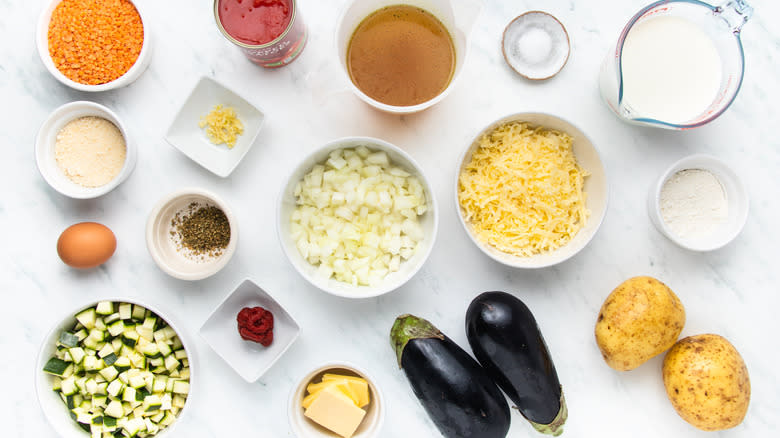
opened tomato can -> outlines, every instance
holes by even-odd
[[[243,53],[254,63],[267,68],[275,68],[287,65],[299,56],[306,44],[308,35],[307,29],[299,12],[296,0],[214,0],[215,18],[219,29],[227,39],[242,49]]]

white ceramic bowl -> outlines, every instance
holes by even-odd
[[[398,147],[380,139],[365,137],[347,137],[332,141],[320,147],[303,159],[291,174],[279,197],[277,212],[277,230],[282,247],[287,257],[299,274],[313,285],[330,294],[347,298],[368,298],[382,295],[398,288],[408,281],[423,266],[431,251],[437,234],[438,224],[438,207],[432,187],[419,166],[412,157]],[[372,150],[380,150],[387,153],[392,163],[404,169],[419,179],[424,188],[428,207],[427,212],[419,219],[425,235],[415,255],[407,261],[402,262],[399,271],[388,274],[381,283],[375,286],[353,286],[333,278],[324,279],[317,275],[317,268],[302,257],[291,237],[290,227],[292,212],[296,209],[295,186],[314,165],[325,162],[328,156],[333,150],[356,147],[363,145]]]
[[[265,119],[264,113],[254,105],[233,91],[211,78],[203,76],[197,83],[179,110],[164,138],[167,142],[191,159],[206,169],[219,176],[224,178],[230,175],[254,144]],[[243,134],[237,137],[236,143],[232,149],[223,144],[219,145],[212,144],[198,124],[201,118],[209,113],[217,103],[234,108],[244,127]]]
[[[703,154],[696,154],[681,159],[665,170],[651,187],[648,196],[648,211],[653,224],[662,234],[681,247],[693,251],[710,251],[721,248],[733,240],[741,231],[747,219],[749,208],[749,199],[746,189],[737,175],[726,163],[712,156]],[[720,182],[725,192],[728,205],[728,216],[725,223],[716,230],[711,236],[700,238],[684,238],[674,233],[664,221],[660,206],[660,196],[664,183],[677,172],[687,169],[699,169],[711,172]]]
[[[71,309],[63,315],[63,319],[52,328],[46,336],[41,346],[35,367],[35,382],[37,397],[45,416],[58,435],[64,438],[84,438],[90,436],[71,418],[67,408],[58,394],[51,389],[53,377],[42,371],[45,364],[53,355],[61,332],[72,328],[76,324],[75,316],[79,311],[94,306],[100,301],[124,302],[140,305],[150,310],[162,318],[176,331],[187,353],[190,371],[190,390],[187,400],[176,421],[155,436],[157,438],[166,438],[172,436],[175,427],[189,411],[194,402],[193,396],[198,394],[199,377],[194,344],[189,336],[176,321],[170,318],[170,314],[161,312],[159,308],[146,302],[132,298],[120,297],[110,297],[96,301],[88,301]]]
[[[309,383],[320,381],[322,374],[331,373],[351,375],[363,378],[368,382],[370,393],[370,403],[367,407],[365,417],[352,438],[373,438],[378,437],[384,424],[385,414],[384,398],[381,391],[376,382],[370,375],[360,368],[352,364],[343,362],[331,362],[318,367],[302,378],[291,393],[288,403],[288,413],[289,421],[295,436],[299,438],[337,438],[337,435],[320,426],[304,416],[304,410],[300,404],[306,395],[306,388]]]
[[[607,210],[609,193],[606,171],[595,146],[581,130],[571,123],[554,115],[542,113],[518,113],[500,119],[483,129],[465,149],[460,158],[454,182],[454,194],[458,217],[465,231],[474,244],[488,256],[505,265],[518,268],[544,268],[560,263],[574,256],[588,244],[601,226]],[[520,121],[566,133],[573,138],[573,151],[578,164],[591,175],[585,178],[584,191],[587,195],[586,204],[590,214],[585,225],[570,242],[556,250],[528,257],[521,257],[503,252],[488,244],[479,241],[473,233],[470,224],[465,221],[460,206],[458,194],[459,177],[463,169],[470,161],[473,153],[478,147],[477,141],[484,134],[503,124],[512,121]]]
[[[76,101],[61,106],[53,111],[41,127],[36,138],[35,147],[36,163],[41,175],[52,188],[66,196],[78,199],[87,199],[102,196],[115,188],[131,175],[137,160],[137,147],[128,135],[126,128],[117,115],[105,106],[90,101]],[[120,131],[125,141],[126,147],[126,156],[124,164],[118,175],[107,184],[97,187],[84,187],[70,180],[58,167],[55,157],[55,146],[57,134],[68,123],[74,120],[86,116],[94,116],[103,118],[113,123]]]
[[[191,281],[204,279],[217,273],[227,264],[235,252],[238,239],[238,224],[229,206],[215,194],[205,190],[194,188],[190,188],[177,191],[161,199],[150,213],[146,227],[146,237],[147,249],[159,268],[168,274],[178,279]],[[231,234],[228,245],[218,257],[211,257],[204,260],[194,260],[178,250],[175,242],[171,239],[170,234],[173,229],[171,222],[177,212],[185,210],[193,201],[205,206],[216,206],[224,212],[229,222]]]
[[[70,79],[58,70],[50,55],[48,47],[48,29],[53,11],[62,0],[50,0],[42,12],[37,23],[36,42],[39,57],[49,72],[61,83],[79,91],[96,92],[105,91],[123,87],[132,83],[146,70],[151,60],[151,36],[149,32],[147,17],[138,3],[131,1],[140,15],[144,31],[144,38],[141,50],[137,59],[128,71],[118,78],[108,83],[96,85],[81,84]]]
[[[337,23],[335,43],[341,69],[349,84],[350,89],[361,99],[370,105],[382,111],[394,114],[409,114],[419,112],[432,106],[444,99],[452,89],[465,64],[468,50],[468,37],[473,25],[482,10],[482,1],[468,0],[459,0],[455,2],[448,0],[352,0],[344,9]],[[456,56],[456,63],[452,79],[444,91],[435,97],[425,102],[410,106],[397,106],[385,104],[368,96],[353,83],[348,72],[346,55],[348,47],[354,32],[362,21],[372,13],[384,7],[398,4],[407,4],[424,9],[436,16],[448,30],[453,40]]]
[[[291,315],[265,290],[249,279],[245,280],[235,288],[213,312],[200,329],[200,335],[211,347],[219,355],[243,378],[250,383],[254,382],[279,360],[299,336],[300,328]],[[273,342],[267,347],[241,338],[237,329],[237,315],[244,307],[262,307],[272,313],[274,322],[273,331]]]

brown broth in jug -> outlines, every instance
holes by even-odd
[[[432,14],[420,8],[408,5],[394,5],[377,10],[362,21],[353,34],[347,50],[347,65],[352,82],[365,94],[382,103],[395,106],[410,106],[420,104],[432,99],[444,91],[452,79],[455,68],[455,50],[453,41],[446,27]]]

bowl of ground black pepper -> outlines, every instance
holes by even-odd
[[[232,213],[227,204],[216,195],[204,190],[191,188],[175,192],[161,199],[149,215],[146,228],[146,238],[148,251],[159,268],[173,277],[184,280],[200,280],[216,274],[227,264],[235,251],[238,237],[237,225]]]

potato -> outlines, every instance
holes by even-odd
[[[675,344],[665,357],[663,365],[663,379],[667,394],[676,411],[685,421],[702,430],[709,431],[723,430],[737,426],[743,421],[749,405],[751,389],[748,372],[743,359],[733,345],[723,337],[711,333],[684,338]]]
[[[666,351],[675,343],[685,324],[685,311],[678,297],[663,283],[651,277],[643,276],[629,279],[617,287],[607,298],[601,307],[595,328],[595,337],[604,359],[609,366],[616,370],[625,371],[634,369],[653,357]]]

